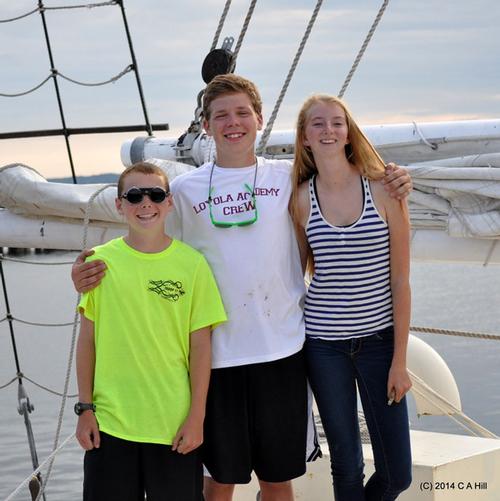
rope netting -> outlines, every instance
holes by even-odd
[[[62,397],[64,394],[48,387],[42,384],[27,376],[23,373],[20,373],[11,379],[6,383],[0,385],[0,390],[6,388],[19,379],[28,381],[39,388],[48,392],[54,395]],[[68,394],[67,397],[74,398],[78,396],[78,394]]]
[[[5,19],[0,19],[0,23],[7,23],[16,21],[27,17],[35,13],[40,12],[52,10],[62,10],[73,9],[88,8],[88,9],[113,5],[119,4],[116,0],[111,1],[98,3],[94,3],[66,6],[48,6],[38,7],[32,10],[14,17]]]
[[[54,449],[51,453],[32,473],[21,482],[18,486],[4,501],[13,501],[23,488],[29,484],[29,482],[41,472],[49,462],[53,462],[55,456],[75,438],[75,433],[71,433],[56,449]],[[46,483],[43,483],[40,491],[36,499],[38,501],[42,495],[45,487]]]
[[[22,96],[27,95],[34,92],[40,88],[48,81],[55,76],[59,76],[63,79],[80,86],[93,87],[103,86],[112,83],[114,83],[120,79],[128,73],[134,70],[133,65],[129,65],[117,74],[108,79],[104,81],[96,82],[83,82],[67,76],[55,69],[52,71],[51,75],[47,76],[43,81],[34,87],[25,91],[20,92],[16,93],[0,93],[0,97],[18,97]]]
[[[53,394],[61,397],[61,402],[52,452],[39,467],[16,488],[9,496],[6,501],[13,499],[22,488],[47,465],[47,471],[44,479],[41,483],[40,490],[35,501],[39,501],[44,494],[47,485],[52,471],[54,461],[57,454],[74,436],[74,433],[69,437],[59,446],[59,443],[63,420],[65,407],[67,398],[73,398],[78,395],[68,393],[77,336],[77,328],[79,321],[79,314],[77,306],[79,304],[81,295],[78,294],[76,303],[74,320],[72,323],[73,327],[65,377],[63,393],[58,392],[41,384],[19,372],[16,377],[1,386],[0,389],[6,388],[16,380],[26,379],[38,387]],[[88,200],[85,210],[85,214],[83,224],[82,248],[86,248],[88,243],[88,231],[92,206],[95,199],[100,193],[109,188],[115,188],[117,184],[107,184],[102,186],[93,193]],[[11,259],[12,261],[21,262],[25,264],[40,264],[33,261],[15,259]],[[15,318],[10,313],[2,320],[17,321],[21,321]],[[31,325],[48,325],[33,322],[23,321],[21,322]],[[5,260],[5,255],[0,257]],[[59,326],[63,324],[52,324]]]
[[[63,265],[73,265],[75,261],[38,261],[26,259],[13,258],[0,253],[0,260],[33,265],[43,266],[47,266],[56,265],[56,266]]]
[[[56,453],[58,449],[59,440],[63,421],[65,407],[71,375],[72,365],[75,350],[77,335],[77,328],[79,315],[78,306],[82,295],[78,292],[76,303],[74,310],[75,312],[73,328],[68,358],[66,374],[64,384],[64,388],[59,412],[52,457],[48,463],[47,472],[45,476],[45,480],[35,501],[39,501],[43,494],[50,478]],[[82,249],[87,248],[88,240],[88,231],[92,206],[95,199],[99,194],[109,188],[115,188],[116,184],[105,184],[95,191],[89,198],[86,206],[83,224],[83,228]]]

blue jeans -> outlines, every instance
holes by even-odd
[[[394,336],[392,327],[372,335],[356,339],[336,340],[307,339],[305,345],[309,381],[316,400],[330,450],[334,493],[336,501],[392,501],[411,484],[411,456],[406,398],[397,404],[387,405],[387,380],[393,354]],[[375,472],[363,487],[363,460],[357,408],[356,383],[358,388],[371,440],[375,464]]]

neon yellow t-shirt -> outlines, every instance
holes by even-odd
[[[206,326],[215,326],[227,319],[219,292],[211,271],[203,255],[186,244],[175,239],[163,252],[149,254],[140,252],[128,246],[121,237],[95,248],[95,254],[90,259],[102,259],[107,265],[106,274],[100,285],[92,291],[83,295],[79,306],[87,318],[94,322],[94,333],[96,357],[93,396],[100,430],[116,437],[132,441],[165,444],[171,444],[176,433],[188,414],[190,406],[189,353],[190,333]]]

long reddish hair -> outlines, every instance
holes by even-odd
[[[346,159],[358,170],[361,175],[369,179],[374,180],[382,178],[385,170],[385,163],[353,118],[346,104],[338,97],[327,94],[314,94],[304,102],[299,112],[296,126],[295,151],[292,176],[291,214],[297,231],[302,231],[298,220],[298,189],[301,184],[309,179],[318,172],[311,149],[305,145],[305,130],[308,123],[311,108],[316,104],[321,103],[337,105],[342,109],[345,115],[348,131],[349,144],[345,146]],[[314,271],[314,266],[312,252],[309,247],[308,251],[307,270],[311,275]]]

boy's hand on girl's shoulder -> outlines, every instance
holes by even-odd
[[[203,442],[203,420],[194,418],[188,415],[185,421],[178,431],[172,443],[172,450],[183,454],[187,454],[200,446]]]
[[[94,250],[83,250],[78,256],[72,267],[71,276],[75,289],[80,293],[89,291],[95,288],[101,281],[105,274],[106,266],[104,262],[100,260],[97,260],[89,262],[85,262],[86,258],[94,254]]]
[[[390,163],[385,166],[385,175],[381,181],[384,186],[385,190],[389,192],[389,196],[402,200],[409,196],[413,186],[411,177],[408,171],[404,168],[392,163]]]
[[[81,447],[86,450],[90,450],[100,447],[100,434],[95,414],[90,409],[82,413],[78,418],[76,433],[76,437]]]

